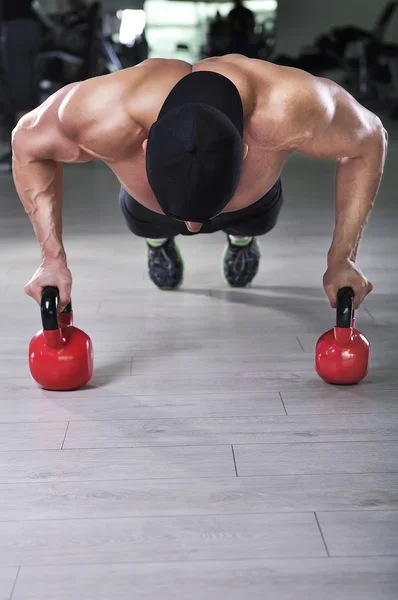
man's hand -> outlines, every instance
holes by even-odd
[[[365,277],[359,268],[350,259],[346,259],[330,264],[324,276],[323,281],[325,291],[332,308],[336,308],[336,300],[339,289],[346,287],[351,287],[354,291],[355,295],[354,302],[354,308],[358,309],[368,294],[373,290],[373,286]]]
[[[25,285],[25,293],[35,299],[40,306],[43,287],[53,286],[59,289],[59,308],[60,312],[66,307],[70,300],[71,296],[72,278],[71,273],[67,266],[65,261],[60,259],[54,260],[44,259],[42,263],[29,282]]]

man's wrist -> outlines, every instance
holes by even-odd
[[[43,251],[42,254],[42,262],[47,264],[52,263],[56,263],[66,265],[67,263],[67,259],[65,251],[63,249],[56,252],[49,252]]]
[[[330,267],[336,264],[340,264],[345,262],[347,263],[356,261],[352,251],[338,251],[332,248],[328,253],[327,257],[327,261],[328,267]]]

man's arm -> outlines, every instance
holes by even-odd
[[[338,85],[330,81],[314,78],[313,88],[309,91],[313,117],[310,138],[296,149],[300,152],[317,159],[333,159],[337,160],[336,169],[335,202],[336,211],[334,235],[328,254],[328,271],[325,282],[325,289],[333,307],[335,295],[339,286],[357,283],[356,296],[356,307],[360,304],[372,288],[354,265],[363,231],[375,201],[383,173],[387,149],[387,134],[379,118],[360,105],[354,98]],[[362,288],[355,276],[355,271],[362,279]]]
[[[86,162],[98,158],[109,164],[125,157],[127,151],[136,145],[136,134],[140,127],[129,114],[126,98],[137,97],[138,82],[144,79],[148,69],[137,67],[68,85],[61,89],[40,106],[22,119],[13,133],[13,171],[15,184],[22,203],[31,221],[42,251],[43,262],[25,289],[26,293],[40,302],[42,288],[46,285],[54,285],[60,289],[60,308],[68,303],[71,284],[71,276],[67,266],[66,256],[62,241],[62,163]]]
[[[63,172],[61,163],[49,158],[38,158],[36,151],[29,151],[26,144],[27,136],[20,128],[13,136],[13,173],[15,186],[25,210],[31,221],[36,236],[39,242],[43,259],[60,259],[67,261],[62,241],[62,178]],[[36,137],[33,133],[29,141],[34,142]]]
[[[43,264],[25,290],[40,303],[41,289],[46,285],[57,285],[60,290],[60,305],[64,306],[69,301],[70,283],[64,280],[69,278],[65,251],[62,240],[62,162],[80,162],[91,158],[84,155],[76,144],[65,135],[59,122],[58,113],[59,106],[76,84],[61,90],[40,107],[22,119],[13,132],[12,140],[13,158],[13,176],[18,195],[30,219],[41,248]]]

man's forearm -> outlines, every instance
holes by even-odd
[[[15,185],[21,201],[31,221],[36,236],[40,244],[43,259],[61,259],[66,261],[62,240],[62,164],[50,160],[42,161],[34,160],[24,155],[24,151],[15,145],[13,149],[13,173]]]
[[[336,174],[336,216],[335,229],[332,243],[328,256],[328,263],[346,259],[356,260],[358,248],[362,235],[375,201],[383,173],[387,147],[387,135],[383,127],[374,134],[372,140],[368,143],[366,152],[361,156],[338,160]]]

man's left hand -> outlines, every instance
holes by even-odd
[[[351,287],[354,291],[355,296],[354,301],[354,308],[358,309],[366,297],[373,289],[373,285],[369,282],[355,263],[348,259],[346,259],[330,264],[324,276],[323,281],[325,292],[333,309],[336,308],[336,300],[338,291],[344,287]]]

